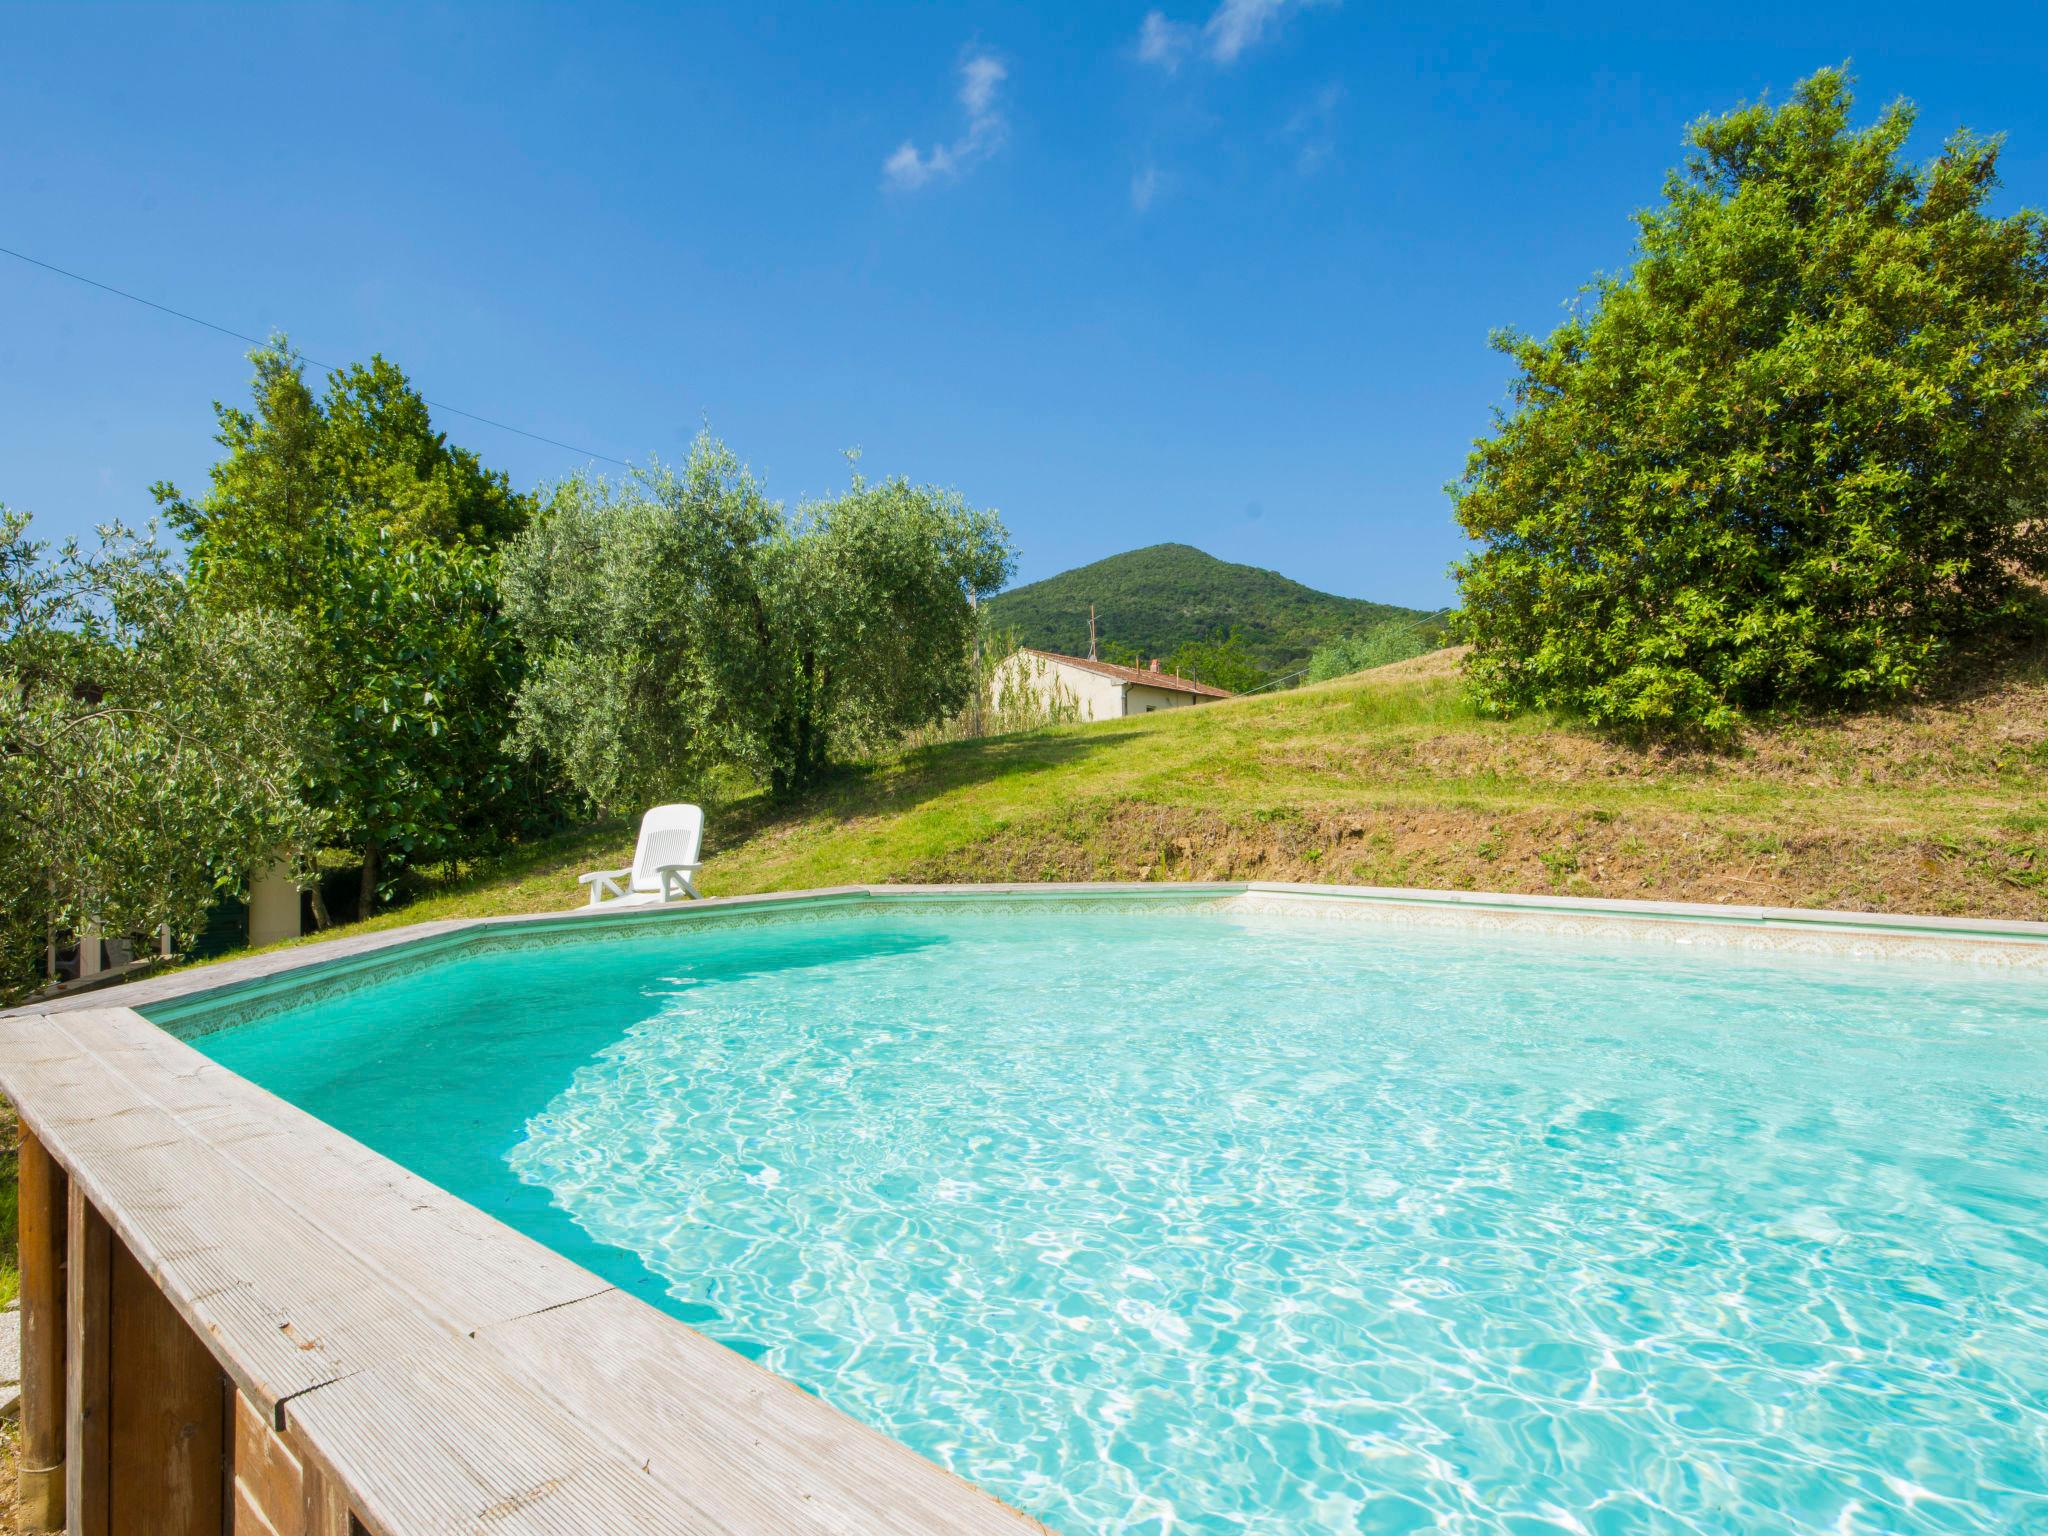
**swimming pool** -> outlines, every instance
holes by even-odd
[[[882,908],[759,926],[645,925],[607,938],[463,953],[347,991],[283,995],[262,1017],[192,1039],[208,1055],[1064,1531],[1855,1532],[2048,1530],[2048,1007],[2041,973],[1712,951],[1658,943],[1308,921],[1199,905],[1109,906]]]

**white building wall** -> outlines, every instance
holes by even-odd
[[[1023,707],[1010,698],[1013,690],[1026,692],[1044,704],[1056,693],[1075,702],[1078,718],[1084,721],[1117,718],[1123,714],[1123,684],[1100,674],[1044,657],[1017,652],[998,665],[991,687],[998,710]]]
[[[1017,652],[998,665],[992,683],[993,702],[998,710],[1022,706],[1005,702],[1016,689],[1043,700],[1056,693],[1075,702],[1079,720],[1104,720],[1193,705],[1194,694],[1141,683],[1125,683],[1097,672],[1046,657]]]
[[[301,936],[301,910],[300,893],[288,861],[280,863],[259,871],[251,878],[248,914],[249,942],[252,946],[261,946]]]
[[[1125,711],[1123,706],[1125,685],[1115,680],[1087,670],[1056,663],[1055,667],[1061,686],[1073,693],[1080,703],[1082,718],[1092,720],[1120,718]]]
[[[1194,703],[1195,696],[1189,693],[1141,684],[1129,684],[1126,713],[1136,715],[1171,708],[1186,707]]]

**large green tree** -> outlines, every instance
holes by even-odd
[[[310,709],[322,743],[305,776],[305,798],[324,815],[329,837],[361,860],[359,910],[365,914],[406,865],[460,857],[546,815],[545,773],[503,750],[522,658],[497,596],[497,550],[531,516],[532,501],[433,430],[427,407],[399,370],[381,358],[331,374],[321,396],[307,384],[301,359],[280,339],[256,352],[252,408],[216,407],[223,450],[206,495],[190,500],[168,484],[154,488],[171,522],[188,539],[192,586],[206,606],[224,613],[272,613],[288,617],[307,639],[315,684]]]
[[[1594,282],[1574,317],[1544,340],[1507,333],[1496,340],[1519,368],[1507,409],[1452,489],[1459,522],[1484,547],[1459,567],[1471,682],[1493,705],[1558,705],[1619,726],[1727,729],[1741,710],[1794,701],[1826,704],[1892,697],[1926,682],[1959,652],[2018,616],[2048,566],[2048,231],[2038,213],[1993,214],[1999,141],[1960,132],[1925,166],[1904,160],[1913,108],[1896,102],[1866,128],[1853,128],[1850,80],[1832,69],[1803,82],[1783,106],[1755,105],[1692,126],[1684,168],[1668,177],[1662,203],[1638,215],[1639,247],[1627,273]]]
[[[506,553],[505,588],[509,612],[533,661],[519,698],[518,742],[561,763],[571,781],[598,804],[618,810],[699,792],[715,770],[737,769],[787,796],[814,784],[835,755],[869,749],[949,716],[966,702],[976,616],[968,598],[1000,587],[1011,557],[1000,521],[949,493],[892,480],[855,480],[846,494],[790,512],[768,499],[727,448],[701,438],[681,471],[656,466],[622,485],[581,477],[559,486],[545,510]]]
[[[55,550],[31,540],[29,517],[0,507],[0,997],[17,994],[35,981],[49,928],[145,934],[166,923],[182,938],[196,932],[213,901],[243,889],[249,873],[318,835],[298,791],[308,745],[303,704],[310,684],[295,626],[277,614],[219,614],[196,607],[161,545],[111,528],[92,546],[69,542]]]
[[[166,482],[152,488],[171,525],[189,541],[192,574],[211,602],[313,614],[323,602],[319,584],[326,536],[343,526],[374,526],[394,540],[421,545],[495,548],[524,526],[533,509],[532,497],[513,490],[503,473],[484,470],[473,453],[450,444],[432,428],[428,408],[401,371],[381,357],[330,374],[323,397],[307,385],[304,362],[281,336],[253,352],[252,408],[214,404],[223,458],[210,470],[208,493],[194,501]]]

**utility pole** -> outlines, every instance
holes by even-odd
[[[982,673],[982,634],[976,594],[970,589],[968,596],[973,632],[972,669],[970,711],[970,736],[977,739],[982,736],[982,697],[985,685]]]
[[[1097,660],[1096,613],[1095,606],[1091,601],[1089,623],[1089,644],[1088,659],[1092,661]]]

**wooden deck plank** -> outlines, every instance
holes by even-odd
[[[132,1095],[95,1057],[78,1051],[31,1064],[9,1056],[6,1088],[92,1205],[107,1215],[124,1245],[200,1336],[222,1341],[223,1361],[238,1386],[268,1411],[280,1400],[429,1341],[445,1328],[422,1314],[416,1299],[396,1289],[260,1183],[248,1178],[175,1120]]]
[[[607,1419],[590,1428],[502,1368],[491,1353],[469,1340],[450,1338],[425,1351],[352,1377],[288,1405],[289,1427],[323,1477],[354,1489],[354,1512],[374,1530],[395,1534],[491,1532],[491,1536],[593,1536],[597,1533],[660,1532],[668,1536],[755,1536],[752,1528],[707,1523],[602,1437]]]
[[[86,1010],[61,1016],[62,1029],[143,1097],[192,1127],[215,1152],[341,1240],[367,1265],[410,1293],[449,1329],[462,1332],[590,1296],[608,1287],[582,1267],[539,1244],[153,1027],[134,1029],[132,1011]]]
[[[482,1331],[476,1341],[501,1356],[511,1374],[551,1390],[557,1401],[581,1419],[605,1423],[628,1458],[695,1504],[717,1530],[791,1533],[950,1532],[965,1536],[1022,1536],[1045,1528],[907,1448],[624,1292],[612,1293]]]

